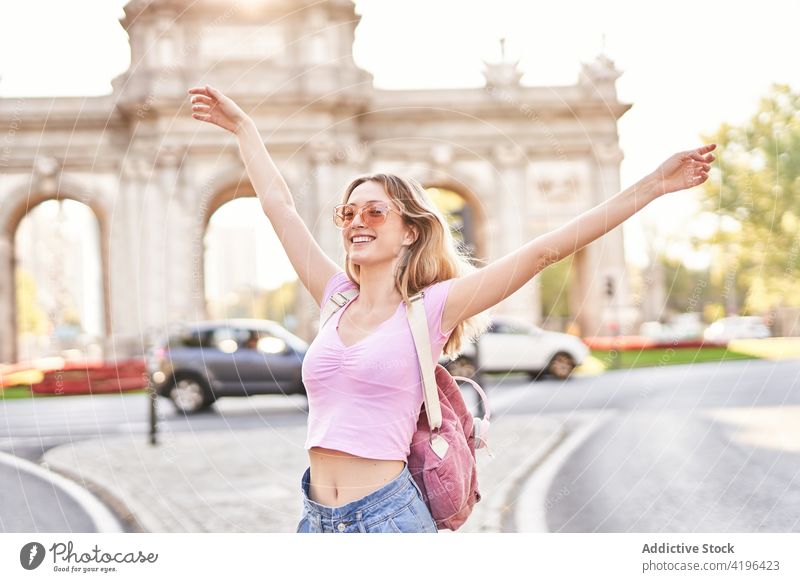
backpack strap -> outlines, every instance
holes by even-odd
[[[428,326],[423,300],[424,292],[422,291],[410,298],[411,306],[408,317],[413,338],[415,344],[424,386],[424,400],[429,426],[432,431],[441,427],[442,423],[442,415],[432,359]]]
[[[347,304],[347,303],[358,295],[359,291],[358,289],[350,289],[345,291],[334,293],[325,304],[321,313],[319,329],[321,329],[332,315]]]
[[[424,290],[410,298],[411,308],[408,317],[415,345],[424,384],[424,400],[431,433],[442,426],[441,407],[431,354],[427,318],[424,308]],[[488,447],[488,438],[490,411],[486,394],[478,384],[472,379],[460,376],[450,376],[455,380],[462,380],[471,384],[476,390],[483,401],[485,413],[483,418],[473,417],[473,434],[476,448],[486,448],[491,458],[495,456]]]

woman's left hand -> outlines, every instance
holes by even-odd
[[[710,163],[716,158],[710,152],[716,148],[716,144],[709,144],[699,148],[674,154],[656,169],[651,176],[655,182],[657,190],[659,196],[664,194],[697,186],[705,182],[708,178],[708,173],[711,167]]]

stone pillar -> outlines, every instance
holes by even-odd
[[[0,342],[0,362],[13,362],[16,358],[16,348],[17,336],[13,320],[14,314],[16,309],[14,284],[16,280],[12,252],[12,243],[7,233],[3,231],[0,235],[0,271],[5,275],[0,278],[0,318],[0,337],[4,338]]]
[[[159,302],[154,311],[156,325],[160,327],[180,321],[199,321],[207,318],[204,288],[203,274],[205,224],[204,219],[205,208],[198,199],[198,195],[186,184],[181,167],[182,151],[170,148],[160,151],[155,165],[154,180],[161,209],[159,237],[165,235],[164,244],[158,251],[159,275],[158,292],[153,294],[159,297]]]
[[[525,219],[527,215],[526,171],[527,163],[524,151],[517,146],[502,145],[493,148],[493,161],[496,171],[496,206],[490,213],[490,221],[494,222],[493,229],[496,242],[495,246],[496,252],[491,260],[495,260],[517,250],[531,240],[528,226]],[[540,313],[538,286],[535,281],[529,281],[495,308],[495,313],[518,317],[531,322],[538,321],[537,313]]]
[[[150,239],[141,215],[142,209],[142,186],[149,172],[143,160],[134,156],[133,159],[126,159],[120,169],[120,177],[117,194],[109,218],[108,239],[109,259],[108,264],[110,329],[111,336],[106,343],[107,350],[103,356],[109,359],[126,355],[139,337],[141,322],[145,321],[141,302],[142,282],[148,279],[148,273],[142,273],[140,269],[147,268],[148,261],[142,263],[141,257],[147,257],[147,250],[142,248]]]
[[[578,293],[578,302],[582,307],[579,317],[581,335],[613,335],[614,331],[610,324],[624,320],[629,308],[629,292],[625,261],[622,224],[583,249],[575,267],[580,269]],[[615,143],[602,143],[595,146],[593,152],[596,163],[593,167],[593,179],[591,205],[598,205],[620,191],[619,165],[623,155]],[[613,281],[614,297],[610,300],[606,293],[607,280]],[[622,325],[620,331],[627,334],[630,330]]]
[[[143,239],[141,247],[142,256],[139,266],[142,281],[138,299],[141,305],[142,316],[141,325],[145,328],[157,327],[164,324],[162,314],[166,311],[165,306],[166,298],[164,294],[174,285],[166,266],[168,253],[174,252],[173,242],[170,231],[174,231],[177,226],[170,221],[172,210],[172,203],[163,196],[158,179],[158,170],[155,161],[142,159],[139,165],[141,185],[141,230]]]
[[[337,147],[330,141],[320,141],[309,145],[307,158],[311,179],[301,187],[296,198],[298,208],[309,229],[322,249],[337,265],[344,268],[346,254],[341,241],[341,234],[332,221],[332,210],[335,205],[340,204],[344,189],[351,179],[363,171],[366,152],[364,148],[354,147]],[[298,335],[309,341],[315,336],[318,330],[320,308],[309,293],[304,288],[300,295],[298,319]]]

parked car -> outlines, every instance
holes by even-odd
[[[148,353],[146,358],[148,369],[158,394],[170,398],[177,409],[185,413],[193,413],[208,407],[220,396],[247,396],[257,394],[305,394],[301,373],[302,362],[308,347],[307,343],[273,321],[254,319],[231,319],[227,320],[199,322],[180,327],[157,343]]]
[[[758,316],[730,316],[718,320],[712,323],[705,331],[703,336],[706,341],[712,341],[723,342],[735,339],[746,339],[750,338],[759,339],[766,338],[771,336],[769,329],[764,323],[762,318]]]
[[[641,324],[639,330],[640,335],[651,339],[657,342],[681,341],[701,338],[703,333],[703,324],[699,313],[690,312],[674,316],[669,323],[661,323],[657,321],[646,321]]]
[[[490,327],[478,340],[478,344],[481,371],[488,373],[513,372],[526,372],[533,380],[546,373],[560,379],[564,379],[570,376],[576,366],[580,365],[591,352],[580,338],[569,334],[547,331],[523,320],[507,316],[494,316]],[[475,356],[475,345],[471,343],[464,346],[461,354],[454,360],[444,357],[440,361],[452,374],[468,377],[473,376],[478,367]]]

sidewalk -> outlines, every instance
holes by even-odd
[[[307,428],[303,426],[250,430],[206,432],[169,432],[160,434],[160,445],[148,445],[146,434],[92,440],[51,448],[42,459],[44,467],[68,476],[94,493],[121,516],[128,531],[165,532],[294,532],[302,512],[301,476],[308,465],[307,453],[303,448]],[[475,507],[469,521],[456,533],[513,531],[513,512],[517,496],[530,472],[564,437],[564,427],[559,419],[537,415],[507,415],[492,419],[489,443],[495,458],[490,458],[484,448],[477,451],[479,483],[482,499]],[[441,529],[439,533],[455,533]]]

